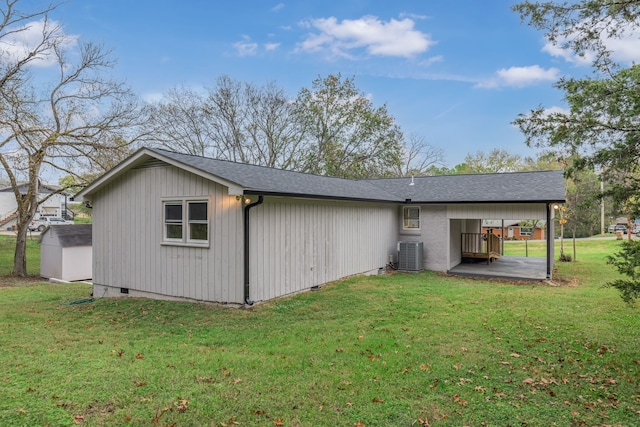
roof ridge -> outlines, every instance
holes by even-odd
[[[304,175],[323,178],[329,178],[341,180],[345,180],[354,182],[367,180],[365,179],[360,179],[346,178],[328,175],[322,175],[299,171],[268,166],[249,163],[244,163],[231,160],[217,158],[178,152],[161,148],[153,147],[146,147],[153,151],[160,151],[173,154],[198,158],[209,161],[214,161],[223,162],[236,165],[260,168],[272,171],[277,171]]]

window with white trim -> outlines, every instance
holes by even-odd
[[[403,229],[408,230],[420,230],[420,206],[403,206]]]
[[[179,199],[175,200],[167,200],[163,201],[163,242],[168,243],[194,245],[208,245],[209,239],[209,201],[200,199]]]

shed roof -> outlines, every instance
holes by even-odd
[[[230,194],[264,194],[303,197],[385,202],[436,203],[503,203],[564,202],[564,180],[562,171],[531,172],[467,175],[451,175],[427,177],[355,180],[315,175],[173,152],[155,148],[143,148],[77,194],[76,198],[88,198],[104,184],[125,171],[155,159],[187,170],[228,186]]]
[[[47,234],[52,233],[58,237],[58,241],[61,247],[67,247],[90,246],[92,245],[92,224],[76,224],[74,225],[54,225],[49,227],[41,234],[40,239],[41,244]]]

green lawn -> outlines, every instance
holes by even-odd
[[[0,235],[0,286],[2,283],[2,276],[7,276],[12,272],[15,249],[15,237]],[[27,273],[30,275],[39,275],[40,267],[40,247],[38,242],[39,236],[32,235],[27,238]]]
[[[603,259],[620,245],[614,240],[579,242],[577,263],[558,263],[557,286],[452,278],[430,272],[349,278],[309,292],[243,310],[228,309],[207,305],[132,299],[72,303],[90,296],[89,285],[15,285],[0,287],[0,426],[47,425],[130,426],[464,426],[552,426],[640,425],[640,318],[638,311],[625,305],[615,290],[600,287],[615,274]]]

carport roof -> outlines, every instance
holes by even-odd
[[[559,170],[541,171],[506,173],[449,175],[408,178],[375,179],[367,181],[377,186],[384,191],[396,194],[403,194],[405,200],[409,200],[413,203],[514,203],[537,202],[565,202],[565,193],[563,171]]]

